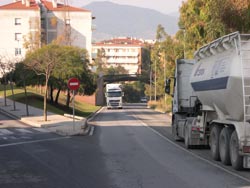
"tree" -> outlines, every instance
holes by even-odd
[[[184,31],[179,31],[177,35],[177,40],[184,41],[186,45],[185,49],[189,58],[192,58],[195,51],[202,46],[224,35],[233,32],[238,31],[242,33],[248,33],[250,30],[250,1],[248,0],[190,0],[185,1],[180,9],[180,14],[179,27],[185,30],[185,39],[181,33]]]
[[[11,72],[8,74],[13,75],[13,82],[19,87],[23,87],[24,89],[25,97],[26,111],[26,115],[29,116],[28,101],[28,99],[26,85],[33,85],[37,84],[38,79],[39,81],[38,77],[33,70],[31,70],[22,62],[15,64],[15,69]]]
[[[157,41],[161,41],[164,40],[167,35],[167,33],[166,33],[164,28],[160,23],[157,27],[156,38]]]
[[[45,42],[45,40],[43,39],[41,34],[40,19],[39,17],[32,17],[31,19],[30,17],[29,24],[30,31],[25,37],[24,35],[23,41],[24,39],[23,47],[29,51],[32,51],[37,49],[41,47]]]
[[[135,82],[131,84],[125,84],[123,85],[124,99],[125,102],[130,102],[134,103],[139,101],[140,100],[141,92],[140,87],[139,89],[138,84],[139,83]]]
[[[61,55],[63,55],[63,52],[58,45],[50,44],[51,45],[43,46],[43,47],[32,52],[27,53],[27,55],[24,61],[24,63],[35,71],[37,75],[44,75],[45,77],[45,85],[44,104],[44,120],[47,121],[47,102],[48,82],[53,72],[58,66],[61,62]]]
[[[223,0],[217,0],[218,2],[222,1],[223,4],[220,4],[219,9],[221,21],[223,22],[225,26],[227,31],[230,32],[238,31],[242,33],[248,33],[250,30],[250,1],[248,0]],[[212,7],[212,2],[211,5]]]
[[[53,78],[54,82],[53,83],[54,85],[58,90],[55,101],[56,105],[58,102],[58,98],[61,90],[67,90],[68,96],[67,94],[66,106],[69,106],[70,98],[70,91],[67,87],[67,83],[69,78],[73,77],[77,77],[80,80],[81,84],[79,91],[80,93],[91,94],[95,91],[92,90],[95,90],[95,85],[91,82],[93,82],[93,76],[89,69],[89,62],[86,50],[77,47],[69,46],[61,46],[62,54],[60,58],[60,62],[61,62],[57,67],[57,68],[53,73]]]
[[[128,74],[128,72],[125,68],[120,65],[119,65],[115,67],[112,66],[108,68],[105,68],[103,71],[105,75],[115,75],[124,74]]]
[[[97,75],[104,74],[104,69],[108,68],[107,67],[106,62],[105,51],[102,47],[101,49],[98,49],[97,53],[97,57],[95,58],[93,66],[96,68],[96,73]]]

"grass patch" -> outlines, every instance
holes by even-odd
[[[65,104],[66,97],[61,94],[59,101],[59,104],[50,104],[48,100],[47,105],[48,112],[51,112],[57,114],[62,115],[66,113],[71,115],[73,111],[72,107],[73,103],[69,104],[72,106],[68,107]],[[75,115],[83,117],[87,117],[88,116],[99,109],[100,107],[81,102],[75,100]],[[28,104],[31,106],[41,109],[43,109],[43,95],[36,93],[34,89],[32,88],[28,88],[27,97],[28,95]],[[10,86],[6,86],[6,95],[8,99],[14,100],[18,102],[26,104],[25,103],[25,98],[24,89],[20,88],[15,88],[14,91],[14,97],[12,97]],[[3,86],[1,84],[0,89],[0,96],[4,96]]]
[[[155,101],[150,101],[148,102],[148,106],[152,109],[160,111],[166,113],[171,112],[172,107],[171,106],[172,101],[172,97],[168,96],[166,98],[166,102],[164,98],[159,99],[161,100]]]

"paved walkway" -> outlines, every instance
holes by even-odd
[[[0,97],[0,111],[6,115],[19,120],[31,126],[37,127],[41,127],[49,129],[51,131],[61,135],[85,135],[89,132],[89,127],[87,123],[87,119],[81,117],[75,116],[75,120],[73,121],[72,115],[69,115],[65,114],[64,116],[51,113],[48,112],[47,117],[47,121],[44,121],[43,110],[30,106],[28,107],[29,115],[30,116],[27,116],[26,109],[26,105],[18,102],[14,102],[16,107],[14,111],[14,105],[12,100],[7,99],[7,105],[5,105],[4,97]]]

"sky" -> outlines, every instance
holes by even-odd
[[[68,1],[69,4],[73,6],[81,7],[88,4],[92,2],[103,1],[109,1],[114,3],[126,5],[130,5],[140,7],[153,9],[161,12],[165,14],[173,13],[174,12],[178,12],[183,0],[66,0],[65,1]],[[12,2],[14,1],[12,0],[0,0],[0,5],[5,4]],[[64,0],[59,0],[60,1],[64,1]]]

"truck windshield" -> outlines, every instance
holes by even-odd
[[[118,92],[109,92],[107,93],[107,97],[121,97],[122,96],[122,92],[120,91]]]

